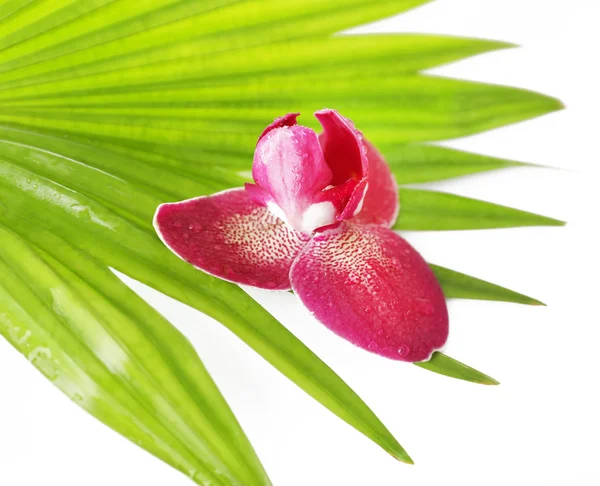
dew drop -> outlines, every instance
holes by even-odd
[[[373,340],[371,340],[368,345],[368,349],[373,350],[378,350],[379,348],[378,344]]]
[[[410,348],[406,345],[403,344],[402,346],[401,344],[397,350],[397,354],[400,356],[405,356],[410,352]]]

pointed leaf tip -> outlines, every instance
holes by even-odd
[[[406,464],[410,465],[414,465],[414,462],[412,458],[407,455],[406,454],[406,458],[401,458],[397,457],[397,459]]]
[[[446,298],[457,298],[477,300],[485,300],[517,303],[527,305],[544,306],[547,305],[538,300],[492,283],[443,267],[430,263],[428,263],[443,289]]]
[[[446,376],[474,383],[486,385],[497,385],[501,384],[497,380],[462,363],[438,351],[434,352],[430,360],[425,362],[414,363],[415,365],[433,372]]]
[[[540,166],[518,161],[493,157],[431,144],[416,144],[407,143],[403,144],[382,145],[380,148],[391,168],[399,185],[436,181],[457,177],[465,176],[482,172],[515,167],[542,167]]]
[[[384,447],[384,450],[389,453],[392,457],[400,462],[411,465],[414,465],[414,461],[403,447],[397,442],[396,442],[389,445],[389,447]]]
[[[402,211],[393,229],[421,231],[444,231],[507,228],[534,226],[564,226],[566,222],[549,217],[485,201],[438,191],[406,188],[400,188],[400,196]]]

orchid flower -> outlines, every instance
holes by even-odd
[[[297,124],[295,112],[278,118],[264,130],[257,143],[252,170],[254,184],[180,202],[163,204],[157,210],[154,222],[158,235],[174,253],[200,270],[227,281],[270,290],[293,290],[307,309],[321,322],[335,333],[362,348],[392,359],[412,362],[428,360],[434,351],[444,345],[448,334],[448,315],[444,295],[432,271],[422,257],[401,237],[390,229],[399,213],[398,187],[383,156],[368,142],[349,120],[333,110],[326,109],[314,113],[324,129],[320,135],[311,129]]]

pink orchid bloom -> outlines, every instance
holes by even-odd
[[[270,290],[293,290],[310,312],[328,328],[359,347],[392,359],[412,362],[428,360],[434,351],[444,345],[448,334],[448,315],[444,295],[432,271],[422,257],[402,238],[390,229],[397,217],[399,209],[397,184],[385,160],[348,119],[333,110],[326,109],[314,113],[324,129],[321,135],[296,123],[297,114],[289,114],[275,120],[260,136],[255,152],[252,173],[255,183],[209,196],[160,205],[154,223],[159,236],[174,253],[197,268],[224,280]]]

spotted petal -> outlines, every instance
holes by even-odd
[[[289,269],[294,259],[306,242],[306,238],[292,230],[264,207],[250,200],[245,190],[240,188],[222,192],[208,197],[200,197],[176,203],[163,204],[158,208],[154,222],[156,230],[163,241],[176,255],[198,268],[214,276],[236,283],[249,285],[270,290],[290,290]]]
[[[405,240],[389,229],[376,225],[357,225],[347,221],[337,228],[319,233],[305,246],[292,266],[290,276],[293,290],[313,315],[331,330],[359,347],[392,359],[413,362],[429,359],[433,351],[443,346],[448,336],[448,314],[443,293],[433,273],[423,259]]]
[[[364,145],[367,149],[367,156],[369,165],[368,188],[364,198],[362,209],[353,220],[354,222],[368,224],[372,223],[387,227],[392,227],[398,216],[400,205],[398,198],[398,187],[395,179],[385,159],[373,145],[367,141],[363,140]]]

